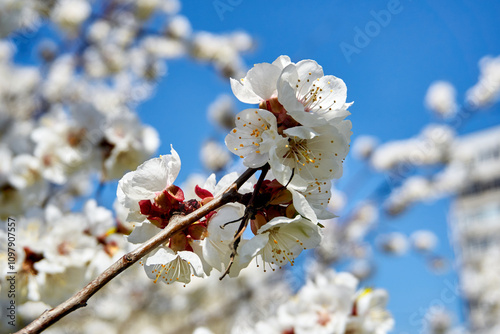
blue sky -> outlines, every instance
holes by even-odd
[[[438,120],[424,107],[423,100],[429,84],[436,80],[447,80],[454,84],[458,92],[459,102],[463,101],[465,91],[477,81],[479,70],[477,63],[482,56],[500,54],[500,1],[413,1],[409,0],[321,1],[223,1],[192,1],[184,3],[182,13],[189,17],[195,30],[227,32],[237,29],[246,30],[259,42],[255,51],[245,57],[247,64],[272,61],[281,54],[289,55],[293,61],[313,59],[323,66],[325,73],[341,77],[348,86],[348,100],[356,102],[351,108],[354,138],[362,134],[377,136],[382,142],[415,136],[427,123]],[[139,108],[144,121],[155,125],[160,131],[162,140],[161,153],[167,153],[172,143],[183,161],[181,179],[193,171],[202,171],[198,158],[198,150],[203,140],[210,136],[222,139],[226,135],[212,128],[206,121],[206,108],[219,93],[231,93],[228,81],[214,75],[210,68],[183,60],[171,62],[166,79],[160,84],[156,96]],[[390,294],[389,308],[396,319],[395,333],[420,333],[424,328],[422,321],[425,310],[431,306],[443,306],[457,314],[459,321],[463,321],[463,308],[456,290],[457,278],[453,270],[444,275],[435,275],[429,270],[423,257],[411,253],[399,258],[376,254],[377,273],[365,284],[386,288]],[[379,223],[379,230],[384,232],[399,231],[408,234],[418,229],[431,229],[439,235],[440,241],[437,253],[451,260],[453,255],[448,239],[447,217],[450,200],[445,199],[435,203],[416,205],[404,215],[395,219],[382,216]],[[500,123],[498,106],[472,117],[458,131],[463,134]],[[365,182],[348,205],[353,205],[357,199],[368,196],[383,178],[368,174]],[[362,166],[352,158],[347,158],[342,184],[346,184]],[[394,13],[376,28],[375,14],[390,8]],[[356,43],[356,34],[370,28],[369,43]],[[360,51],[346,57],[341,47],[347,43]],[[213,4],[222,2],[232,9],[219,13]],[[245,109],[241,103],[238,110]]]
[[[500,56],[500,1],[454,0],[431,1],[403,0],[270,1],[256,0],[211,0],[207,1],[184,1],[182,13],[189,18],[195,30],[226,32],[242,29],[250,33],[257,41],[257,48],[245,57],[246,63],[272,62],[278,55],[287,54],[294,62],[304,59],[313,59],[323,66],[325,74],[331,74],[342,78],[348,86],[348,100],[356,103],[351,107],[354,138],[362,134],[377,136],[382,142],[414,136],[428,123],[437,120],[424,108],[423,100],[429,84],[436,80],[448,80],[456,86],[459,102],[463,100],[465,91],[477,81],[479,71],[477,63],[485,55]],[[139,106],[138,111],[143,121],[152,125],[159,131],[162,142],[159,154],[169,153],[171,143],[180,155],[183,163],[180,178],[185,178],[192,172],[202,172],[197,154],[203,141],[209,137],[224,138],[225,134],[215,129],[207,122],[206,111],[209,104],[221,93],[231,93],[229,81],[218,76],[210,67],[187,60],[169,61],[167,75],[160,83],[154,97]],[[396,334],[419,333],[423,328],[421,322],[424,310],[433,305],[442,305],[461,316],[463,309],[455,290],[457,278],[453,270],[439,277],[430,272],[423,257],[411,253],[401,258],[376,255],[377,273],[365,284],[386,288],[390,294],[389,308],[396,319]],[[399,231],[408,234],[417,229],[431,229],[441,237],[438,254],[452,260],[453,254],[448,241],[447,217],[450,200],[446,199],[435,203],[417,205],[397,219],[381,217],[379,229],[384,232]],[[463,134],[500,123],[500,109],[496,106],[471,117],[458,131]],[[350,207],[359,199],[368,196],[384,178],[368,173],[366,180],[350,201]],[[347,184],[363,165],[348,156],[341,186]],[[116,185],[106,187],[106,203],[113,203]],[[391,13],[381,25],[377,20],[381,11]],[[355,47],[357,51],[346,57],[345,45]],[[217,11],[216,5],[221,3],[227,6],[224,12]],[[364,41],[360,41],[359,30],[367,35]],[[237,104],[240,111],[246,107],[242,104]],[[28,52],[20,45],[21,53]]]

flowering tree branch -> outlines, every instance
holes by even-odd
[[[39,333],[58,321],[65,316],[78,309],[87,305],[87,301],[98,291],[110,281],[139,260],[165,242],[174,234],[199,220],[210,212],[219,208],[228,203],[241,201],[242,196],[237,190],[258,170],[249,168],[222,194],[197,210],[185,216],[176,215],[171,218],[169,224],[163,230],[134,251],[127,253],[81,290],[70,298],[53,309],[47,310],[31,323],[27,326],[15,334],[30,334]]]

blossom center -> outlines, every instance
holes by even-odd
[[[295,237],[285,233],[280,232],[280,228],[278,227],[272,229],[268,231],[269,237],[269,241],[266,247],[270,247],[267,252],[265,250],[262,254],[262,259],[264,262],[264,271],[266,271],[265,267],[265,263],[270,264],[271,269],[274,271],[273,265],[278,265],[281,270],[281,266],[286,264],[289,262],[293,267],[295,257],[294,253],[289,246],[294,246],[297,244],[304,245],[301,241]]]
[[[297,139],[297,137],[289,138],[288,143],[285,147],[287,150],[283,157],[285,159],[291,159],[299,165],[299,171],[301,171],[300,165],[304,167],[305,166],[311,164],[316,168],[320,167],[319,166],[319,162],[321,158],[316,157],[313,151],[308,147],[307,139]]]
[[[308,112],[315,107],[318,102],[318,101],[323,97],[319,96],[319,92],[323,90],[322,89],[318,87],[316,87],[313,83],[313,87],[301,98],[298,97],[299,101],[303,104],[306,112]]]
[[[183,277],[190,274],[191,270],[190,269],[190,264],[178,257],[172,261],[167,264],[159,264],[153,267],[152,273],[157,275],[153,282],[156,283],[160,278],[168,284],[179,280]]]
[[[304,112],[310,112],[314,110],[316,112],[324,112],[331,111],[333,106],[337,103],[336,98],[329,98],[333,93],[333,89],[329,89],[328,87],[332,82],[328,81],[326,86],[324,86],[320,83],[318,83],[321,79],[316,79],[318,82],[313,83],[311,88],[304,94],[302,96],[302,91],[298,90],[296,95],[298,100],[304,107]]]

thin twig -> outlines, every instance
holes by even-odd
[[[225,192],[197,210],[187,215],[183,216],[178,215],[171,218],[168,225],[159,233],[135,250],[126,254],[118,260],[81,290],[64,302],[52,309],[47,310],[27,326],[14,334],[33,334],[41,332],[68,314],[82,307],[86,306],[89,299],[106,284],[143,257],[159,246],[164,243],[175,233],[183,229],[202,218],[210,212],[228,203],[238,201],[241,197],[237,190],[256,172],[257,169],[247,169]]]
[[[266,164],[261,168],[261,173],[260,175],[249,202],[245,210],[245,212],[241,222],[236,232],[233,240],[230,245],[232,251],[230,256],[230,260],[224,272],[219,279],[222,280],[229,272],[237,254],[237,249],[242,236],[248,224],[249,220],[254,219],[255,213],[255,201],[259,193],[263,182],[270,168],[270,164]]]

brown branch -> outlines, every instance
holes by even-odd
[[[89,299],[106,284],[143,257],[159,246],[164,243],[175,233],[183,229],[202,218],[210,212],[230,202],[236,202],[240,200],[242,195],[238,193],[238,189],[255,173],[257,169],[247,169],[225,192],[197,210],[187,215],[183,216],[177,215],[171,218],[168,225],[159,233],[132,252],[127,253],[81,290],[64,302],[52,309],[47,310],[27,326],[14,334],[32,334],[41,332],[68,314],[82,307],[86,306]]]
[[[231,268],[235,258],[237,254],[237,249],[242,236],[247,226],[249,221],[254,218],[255,213],[255,202],[258,195],[261,187],[266,176],[271,166],[267,163],[262,167],[260,169],[261,173],[257,182],[255,186],[254,190],[245,210],[245,212],[241,222],[236,232],[233,240],[230,245],[232,251],[230,256],[230,260],[228,264],[226,269],[219,279],[222,280],[229,272]]]

